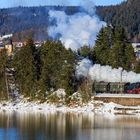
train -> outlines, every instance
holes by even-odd
[[[95,82],[93,85],[93,90],[96,94],[100,93],[104,93],[119,94],[140,94],[140,82],[136,83],[132,83],[116,82]]]

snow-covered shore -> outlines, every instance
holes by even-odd
[[[83,113],[92,113],[104,115],[108,115],[123,114],[140,115],[140,106],[132,107],[124,106],[113,103],[104,103],[101,101],[93,101],[95,100],[90,101],[86,104],[70,106],[67,106],[62,104],[58,104],[46,103],[48,102],[41,103],[38,101],[32,101],[30,102],[26,99],[21,99],[23,100],[18,100],[13,102],[13,101],[7,101],[0,102],[0,111],[7,111],[12,112],[10,111],[25,112],[40,112],[44,113],[51,112],[55,112],[57,111],[67,113],[65,112]]]

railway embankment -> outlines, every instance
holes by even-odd
[[[93,98],[98,101],[99,99],[99,101],[103,101],[105,103],[109,103],[111,102],[125,106],[140,106],[140,94],[98,94]]]

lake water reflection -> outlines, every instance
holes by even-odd
[[[140,118],[139,118],[135,116],[117,116],[112,118],[108,117],[95,115],[91,113],[90,114],[64,113],[57,112],[53,113],[20,113],[16,112],[10,113],[4,112],[0,112],[0,140],[140,140]]]

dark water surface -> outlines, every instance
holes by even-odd
[[[86,114],[66,113],[66,114],[58,112],[56,113],[16,113],[18,112],[11,113],[1,112],[0,115],[0,140],[140,140],[140,118],[137,116],[117,116],[112,118],[108,117],[95,115],[91,113],[90,114]]]

